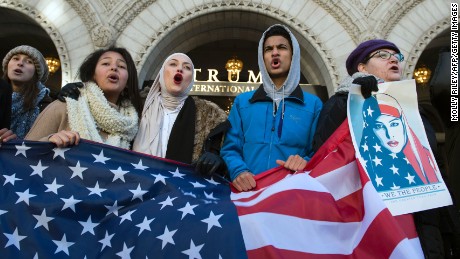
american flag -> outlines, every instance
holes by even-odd
[[[231,201],[229,185],[216,178],[203,178],[195,174],[190,166],[148,156],[96,143],[84,142],[72,148],[59,149],[48,143],[10,141],[0,147],[0,222],[1,226],[0,241],[0,254],[2,258],[185,258],[244,258],[246,254],[235,207]]]
[[[345,121],[312,158],[307,165],[306,172],[292,174],[280,168],[274,169],[257,176],[257,189],[251,192],[239,193],[232,193],[232,199],[237,207],[240,223],[249,258],[424,258],[411,215],[402,215],[394,218],[386,207],[364,171],[357,163],[348,125]]]
[[[86,141],[70,149],[58,149],[47,143],[17,141],[5,143],[0,148],[0,176],[2,187],[0,194],[0,253],[3,257],[16,258],[256,258],[424,258],[410,216],[393,217],[385,206],[365,174],[356,163],[348,125],[344,124],[312,159],[304,172],[293,173],[278,167],[257,176],[257,188],[249,192],[238,193],[223,180],[215,178],[207,179],[196,175],[190,166]]]

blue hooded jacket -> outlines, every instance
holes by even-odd
[[[221,155],[226,162],[232,181],[241,173],[247,171],[258,174],[277,166],[276,160],[280,159],[286,161],[289,156],[298,154],[308,161],[312,155],[312,139],[315,132],[317,121],[322,107],[322,103],[319,98],[301,90],[298,84],[300,79],[300,49],[297,41],[290,31],[284,26],[280,25],[273,26],[281,26],[288,31],[291,37],[293,52],[290,70],[284,85],[277,90],[269,76],[263,61],[263,47],[265,34],[271,27],[263,34],[259,44],[259,68],[261,72],[263,84],[255,91],[244,93],[236,97],[228,118],[231,127],[227,132],[221,151]],[[278,98],[278,105],[273,99]]]

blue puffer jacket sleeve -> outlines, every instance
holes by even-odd
[[[243,139],[244,141],[243,131],[241,123],[241,119],[239,105],[240,107],[240,98],[238,97],[234,99],[234,103],[229,114],[228,120],[231,124],[231,128],[227,132],[225,138],[224,143],[221,150],[221,155],[226,163],[228,170],[230,174],[230,179],[233,180],[241,173],[249,170],[242,156],[243,152]]]

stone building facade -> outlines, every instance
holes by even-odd
[[[78,67],[86,56],[96,49],[114,44],[127,48],[135,59],[140,82],[152,79],[166,56],[173,52],[188,52],[202,45],[221,40],[242,40],[257,43],[263,31],[272,24],[283,23],[290,27],[300,43],[301,49],[301,71],[309,83],[327,87],[327,91],[330,96],[341,79],[346,76],[345,61],[347,56],[361,41],[373,38],[382,38],[394,42],[400,47],[406,58],[403,64],[404,78],[412,78],[412,74],[422,54],[436,38],[446,41],[446,37],[442,37],[450,28],[450,1],[440,0],[291,0],[94,0],[0,0],[0,8],[10,9],[25,15],[38,24],[49,36],[56,50],[61,63],[61,84],[74,81]]]

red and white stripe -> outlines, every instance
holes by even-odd
[[[239,193],[233,192],[231,198],[236,206],[247,251],[250,258],[404,258],[424,258],[414,229],[408,236],[409,231],[401,229],[400,224],[387,209],[366,175],[363,175],[354,157],[354,151],[352,141],[341,136],[338,141],[332,142],[322,150],[312,159],[307,167],[309,171],[293,174],[282,168],[276,168],[257,176],[257,186],[254,191]],[[398,220],[413,222],[410,215]]]

